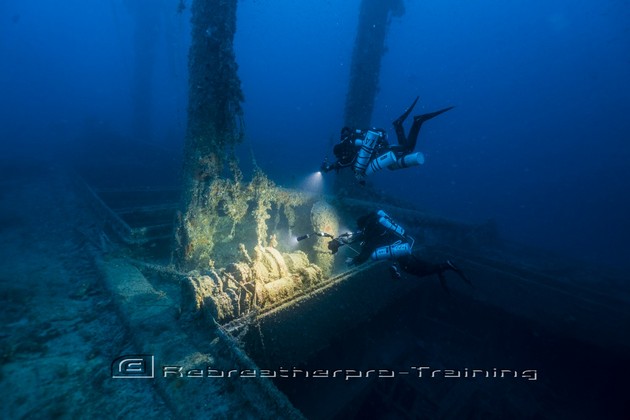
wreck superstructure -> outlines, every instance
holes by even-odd
[[[242,136],[242,95],[232,43],[236,25],[236,0],[197,0],[192,3],[193,39],[189,58],[190,90],[183,187],[180,191],[153,185],[139,190],[101,188],[95,183],[82,186],[95,211],[108,222],[107,234],[125,246],[102,246],[109,251],[96,260],[138,353],[154,355],[157,361],[154,385],[175,417],[263,418],[354,417],[391,413],[403,417],[440,417],[498,416],[526,411],[528,417],[583,413],[582,407],[562,410],[566,397],[548,392],[561,381],[551,371],[558,358],[553,348],[580,354],[577,359],[599,370],[626,361],[630,347],[625,332],[630,324],[628,288],[612,275],[600,277],[593,269],[519,247],[505,245],[493,223],[470,224],[435,216],[364,188],[361,199],[355,194],[315,195],[278,186],[259,169],[246,180],[233,153]],[[454,257],[473,281],[474,289],[452,280],[450,297],[435,279],[405,278],[393,281],[384,262],[349,268],[342,262],[348,248],[335,257],[327,249],[328,237],[315,237],[297,243],[296,236],[321,231],[334,235],[353,228],[357,216],[381,208],[410,230],[425,258],[438,261]],[[346,106],[346,120],[350,125],[369,126],[388,21],[392,14],[402,14],[402,1],[363,1],[350,85]],[[536,370],[538,387],[528,387],[525,381],[475,381],[421,380],[421,366],[430,371],[477,369],[483,372]],[[314,379],[313,372],[350,371],[361,378],[351,383],[347,375]],[[397,379],[365,375],[369,371],[397,372]],[[508,387],[513,398],[501,400],[500,387]],[[593,278],[608,285],[604,292]],[[368,73],[356,70],[368,66]]]
[[[402,17],[405,9],[403,0],[362,0],[360,6],[358,27],[353,51],[348,90],[346,98],[344,121],[345,125],[352,127],[370,127],[374,104],[379,88],[380,71],[382,58],[386,51],[386,38],[392,16]]]
[[[237,1],[195,0],[191,6],[192,40],[189,53],[189,91],[188,120],[184,152],[183,191],[181,209],[178,219],[176,258],[181,266],[190,267],[210,264],[214,233],[218,228],[216,214],[223,189],[233,187],[224,208],[236,220],[243,215],[238,207],[240,191],[235,189],[239,184],[227,184],[226,177],[221,175],[227,163],[231,162],[233,177],[238,181],[240,173],[234,162],[233,149],[242,139],[242,114],[241,103],[243,99],[233,47],[233,40],[236,29],[236,13]]]
[[[426,214],[416,209],[381,202],[379,206],[411,230],[425,258],[432,260],[455,258],[473,281],[474,289],[449,278],[450,295],[444,292],[436,279],[419,279],[408,276],[392,281],[385,261],[347,269],[339,255],[329,275],[316,263],[320,245],[310,239],[292,244],[288,238],[321,226],[311,212],[325,210],[335,215],[338,226],[351,226],[355,215],[373,209],[374,203],[360,200],[304,195],[297,191],[282,191],[303,197],[287,218],[282,206],[272,205],[265,211],[267,244],[259,244],[252,210],[259,206],[251,200],[246,217],[234,226],[238,240],[249,238],[249,245],[217,241],[214,251],[224,253],[224,263],[185,272],[168,262],[168,255],[153,237],[125,239],[126,230],[113,227],[132,219],[133,211],[127,206],[124,214],[116,214],[116,195],[108,188],[105,201],[95,186],[86,189],[95,209],[110,221],[110,237],[117,235],[129,245],[126,252],[115,251],[98,260],[100,269],[139,352],[156,355],[159,366],[184,366],[183,373],[205,371],[203,386],[185,376],[170,375],[154,378],[157,389],[177,416],[190,401],[203,408],[198,417],[222,414],[290,417],[359,416],[377,400],[379,409],[404,415],[431,415],[437,412],[448,417],[485,413],[496,416],[498,403],[506,413],[520,412],[525,405],[533,416],[558,411],[568,400],[548,390],[561,387],[562,374],[574,375],[575,384],[582,384],[579,370],[572,370],[573,362],[588,367],[588,374],[595,377],[616,365],[624,366],[630,346],[626,333],[630,320],[628,287],[618,278],[580,263],[504,243],[493,224],[472,225]],[[354,375],[372,369],[408,371],[413,367],[487,369],[536,370],[536,381],[491,381],[418,380],[417,374],[386,380],[377,378],[308,380],[302,372],[348,370]],[[208,376],[231,371],[255,373],[256,380],[243,378],[219,379]],[[218,215],[226,238],[234,225],[225,212]],[[611,411],[619,410],[621,406],[611,382]],[[506,388],[512,389],[510,401],[499,398]],[[297,378],[280,377],[278,372],[293,372]],[[567,411],[576,413],[585,408],[579,405]],[[277,372],[275,379],[260,373]],[[147,206],[138,205],[138,211],[146,212]]]

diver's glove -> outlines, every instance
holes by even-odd
[[[329,164],[327,160],[326,160],[321,164],[320,169],[320,171],[324,173],[326,173],[338,168],[337,162]]]

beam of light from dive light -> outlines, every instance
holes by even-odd
[[[298,238],[295,237],[297,236],[292,235],[291,232],[288,232],[288,235],[283,239],[287,242],[284,242],[287,244],[288,248],[293,250],[297,248],[298,246]]]
[[[321,171],[316,171],[307,176],[304,180],[301,185],[303,189],[310,192],[319,193],[323,192],[324,183],[323,180],[323,175]]]

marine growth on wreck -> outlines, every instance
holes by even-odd
[[[284,189],[274,184],[260,169],[256,169],[250,181],[245,181],[234,154],[234,148],[242,139],[242,95],[233,46],[233,40],[236,29],[236,1],[198,0],[192,3],[192,40],[189,57],[189,107],[184,169],[184,189],[181,208],[176,218],[174,261],[182,270],[192,271],[185,289],[194,311],[204,306],[216,321],[223,322],[247,313],[251,308],[263,308],[306,289],[330,276],[333,264],[333,257],[322,238],[310,242],[299,250],[292,240],[294,229],[301,232],[326,231],[335,235],[339,225],[335,211],[331,206],[301,192]]]
[[[204,308],[219,322],[227,321],[244,314],[254,307],[263,308],[283,299],[293,296],[296,292],[305,290],[329,276],[332,270],[332,256],[323,243],[315,242],[306,245],[306,252],[292,248],[292,233],[294,229],[310,232],[319,229],[330,229],[333,233],[338,225],[334,212],[330,206],[303,193],[278,187],[259,170],[249,183],[243,183],[241,173],[236,163],[231,162],[233,179],[216,178],[203,193],[202,204],[195,212],[179,215],[181,222],[178,234],[178,246],[186,245],[182,255],[194,269],[185,288],[189,298],[185,301],[194,302],[194,311]],[[185,243],[181,238],[185,231],[186,237]]]

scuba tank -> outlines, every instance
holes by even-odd
[[[395,170],[405,168],[412,166],[417,166],[424,163],[424,155],[420,152],[405,155],[399,158],[391,151],[386,153],[371,161],[365,172],[368,176],[383,169],[385,167],[391,170]]]
[[[393,219],[382,210],[380,210],[376,213],[380,216],[378,222],[386,228],[392,231],[396,234],[401,237],[405,237],[405,230],[399,225],[393,221]]]
[[[354,138],[353,143],[356,147],[360,147],[363,145],[365,134],[362,130],[358,129],[356,129],[353,135]]]
[[[398,159],[392,164],[388,165],[388,169],[395,170],[405,168],[412,166],[417,166],[424,163],[424,156],[421,152],[414,153],[405,155]]]
[[[395,259],[407,255],[411,255],[411,247],[409,243],[400,241],[398,241],[393,244],[377,248],[371,255],[371,260],[376,261]]]
[[[377,172],[386,167],[396,162],[396,155],[391,151],[390,151],[372,160],[365,172],[368,176],[375,172]]]
[[[374,261],[386,260],[399,258],[403,256],[411,254],[414,242],[413,238],[405,236],[405,231],[403,227],[394,222],[390,216],[382,210],[378,210],[377,214],[380,218],[378,220],[380,224],[400,237],[405,239],[405,242],[400,240],[390,245],[377,248],[371,255],[371,259]],[[407,242],[409,239],[411,243]]]
[[[361,147],[357,155],[355,163],[353,168],[356,173],[361,175],[365,174],[365,170],[372,156],[380,138],[381,138],[381,134],[375,131],[368,130],[362,142]]]

